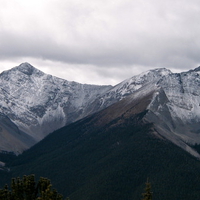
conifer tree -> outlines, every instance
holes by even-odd
[[[30,175],[28,176],[24,176],[23,179],[17,178],[13,178],[11,182],[11,190],[9,190],[7,185],[2,189],[0,189],[0,200],[63,200],[63,197],[54,189],[52,189],[52,186],[50,180],[46,178],[41,177],[37,184],[34,175]]]
[[[146,185],[145,189],[145,193],[142,194],[143,197],[142,200],[152,200],[151,184],[148,179],[147,177],[147,182],[145,183]]]

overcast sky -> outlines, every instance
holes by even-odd
[[[28,62],[37,68],[45,72],[59,77],[84,83],[97,84],[114,84],[147,70],[157,68],[164,67],[170,69],[174,72],[184,71],[200,66],[200,0],[135,0],[0,0],[0,72],[7,69],[17,66],[23,62]]]

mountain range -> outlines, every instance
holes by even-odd
[[[198,90],[200,83],[200,68],[180,73],[172,73],[170,70],[163,68],[151,70],[135,76],[122,82],[115,86],[101,86],[82,84],[65,80],[46,74],[35,68],[27,62],[22,64],[9,70],[5,71],[0,74],[0,125],[1,129],[0,134],[0,150],[19,154],[40,141],[50,133],[62,127],[108,107],[113,104],[127,98],[131,101],[137,102],[140,99],[149,99],[145,109],[148,110],[144,118],[147,122],[154,123],[156,131],[161,135],[192,154],[199,159],[200,155],[191,147],[196,144],[200,144],[200,129],[199,125],[200,117],[200,91]]]
[[[134,76],[114,86],[99,86],[82,84],[65,80],[45,74],[26,62],[16,67],[0,74],[1,91],[0,96],[0,152],[0,185],[3,186],[11,178],[31,174],[35,174],[37,178],[41,176],[50,178],[54,186],[65,196],[69,196],[71,200],[134,199],[140,199],[147,176],[151,182],[153,190],[153,196],[155,200],[181,199],[186,200],[191,199],[200,200],[200,161],[200,138],[199,134],[200,106],[200,94],[199,90],[200,80],[200,68],[180,73],[174,73],[164,68],[150,70],[139,75]]]

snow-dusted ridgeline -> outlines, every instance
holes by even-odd
[[[144,97],[151,90],[155,92],[154,97],[148,107],[149,111],[145,119],[154,123],[159,131],[163,131],[163,136],[166,134],[174,134],[175,140],[173,136],[174,144],[176,139],[183,141],[184,144],[188,143],[191,144],[200,143],[200,123],[200,76],[200,68],[181,73],[173,73],[169,70],[162,68],[148,71],[124,81],[115,86],[100,86],[83,84],[58,78],[44,73],[27,63],[24,63],[10,70],[5,71],[0,74],[0,112],[2,116],[5,116],[7,121],[12,124],[13,129],[9,132],[8,126],[3,127],[4,132],[13,133],[9,137],[11,144],[5,147],[6,136],[0,143],[0,150],[16,151],[21,152],[39,141],[51,132],[61,127],[107,107],[125,98],[131,94],[135,94],[135,98]],[[19,145],[12,149],[12,141],[11,137],[20,138],[15,133],[17,129],[23,139],[18,141]],[[3,119],[0,125],[2,128],[5,120]],[[0,134],[0,138],[6,135]]]

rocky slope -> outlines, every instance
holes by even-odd
[[[21,152],[42,139],[51,132],[67,124],[87,115],[87,114],[84,110],[88,103],[102,93],[111,88],[111,86],[100,86],[81,84],[74,82],[70,82],[44,73],[27,63],[24,63],[8,71],[1,72],[0,77],[0,113],[5,116],[17,127],[17,131],[10,131],[9,133],[14,137],[12,139],[4,134],[5,139],[0,141],[0,149],[8,151]],[[20,139],[19,132],[24,134],[24,139]],[[22,144],[17,144],[17,140],[20,140]]]
[[[190,147],[196,144],[200,144],[200,89],[199,91],[200,83],[200,67],[187,72],[177,73],[173,73],[166,69],[157,69],[148,71],[125,81],[111,89],[97,100],[101,103],[101,107],[106,107],[114,101],[118,101],[125,98],[128,95],[132,93],[131,101],[141,100],[147,98],[147,94],[152,93],[153,96],[147,108],[148,112],[144,118],[146,121],[154,123],[157,130],[160,134],[196,157],[200,158],[199,154],[193,149]]]

